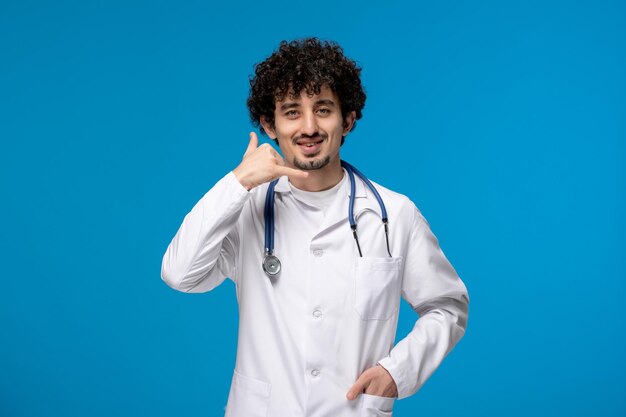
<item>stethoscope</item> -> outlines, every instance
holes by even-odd
[[[265,250],[262,265],[264,271],[268,277],[272,278],[279,274],[281,267],[281,261],[273,254],[274,246],[274,204],[275,194],[274,189],[279,179],[271,181],[267,190],[264,209],[265,231]],[[381,217],[384,228],[387,250],[390,257],[392,256],[390,252],[389,239],[388,219],[386,209],[383,201],[380,195],[372,183],[357,169],[353,166],[342,160],[341,165],[346,171],[349,177],[350,183],[350,192],[348,214],[349,223],[355,240],[360,257],[363,257],[357,234],[357,225],[354,216],[355,188],[355,174],[364,182],[373,193],[381,209]]]

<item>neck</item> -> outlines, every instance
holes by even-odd
[[[314,192],[319,191],[323,191],[331,188],[338,184],[342,180],[344,173],[340,163],[340,159],[336,158],[335,160],[331,161],[328,165],[321,169],[308,171],[309,174],[307,178],[299,178],[289,177],[289,182],[295,187],[301,190]]]

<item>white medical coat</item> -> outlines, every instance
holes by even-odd
[[[268,183],[247,191],[230,172],[205,194],[186,217],[166,251],[162,264],[162,278],[171,288],[186,292],[208,292],[229,277],[236,285],[240,319],[236,363],[226,409],[226,417],[369,416],[390,416],[395,399],[363,394],[353,401],[346,400],[346,393],[363,371],[379,363],[391,374],[397,386],[400,400],[415,393],[464,334],[469,302],[466,288],[442,252],[424,217],[408,198],[375,184],[385,203],[389,219],[391,259],[387,252],[379,206],[372,192],[357,177],[354,209],[363,257],[359,256],[348,220],[349,181],[344,181],[328,211],[316,230],[302,228],[302,206],[292,195],[287,177],[281,177],[275,188],[275,254],[281,260],[282,269],[278,278],[270,280],[262,270],[264,239],[264,204]],[[412,331],[394,346],[401,296],[420,315]]]

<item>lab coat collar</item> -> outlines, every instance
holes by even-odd
[[[359,178],[355,176],[355,198],[367,198],[370,192],[365,184]],[[279,178],[279,179],[275,187],[275,192],[282,193],[291,193],[291,189],[288,180],[288,176],[283,176]],[[346,183],[348,188],[346,195],[348,199],[350,195],[349,178]],[[348,173],[343,169],[345,177]]]

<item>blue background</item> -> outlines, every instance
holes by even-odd
[[[411,197],[426,216],[443,249],[471,291],[470,323],[465,337],[418,394],[396,403],[396,415],[479,416],[623,416],[626,412],[626,327],[624,323],[626,176],[626,6],[619,1],[349,2],[332,3],[107,1],[43,2],[0,0],[0,179],[1,183],[0,416],[218,416],[223,412],[235,359],[237,310],[234,288],[230,280],[211,293],[193,296],[171,290],[160,279],[161,257],[185,215],[212,184],[237,165],[247,145],[250,126],[245,105],[252,65],[270,55],[280,40],[312,35],[338,41],[361,66],[368,99],[363,117],[341,153],[374,180]],[[416,316],[404,305],[397,336],[404,337]]]

